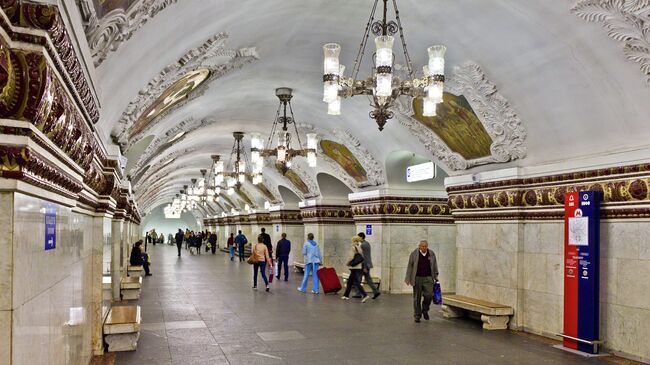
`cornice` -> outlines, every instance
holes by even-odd
[[[354,224],[352,213],[350,206],[328,205],[313,205],[315,206],[302,207],[300,210],[303,223],[334,224]]]

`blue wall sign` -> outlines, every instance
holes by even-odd
[[[280,225],[278,224],[275,225],[276,232],[279,232],[280,228]]]
[[[54,204],[46,204],[45,208],[44,220],[45,226],[45,230],[44,249],[47,250],[56,249],[56,208]]]
[[[368,236],[371,236],[372,234],[372,226],[371,224],[367,224],[366,227],[366,233],[364,233]]]

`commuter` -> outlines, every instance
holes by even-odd
[[[261,228],[261,234],[258,236],[262,236],[263,242],[266,246],[268,250],[270,258],[271,259],[270,264],[267,269],[268,269],[269,277],[269,282],[272,282],[274,273],[273,272],[274,265],[273,258],[273,248],[270,235],[266,233],[265,228]]]
[[[155,246],[157,242],[158,238],[157,234],[155,230],[156,229],[153,229],[150,235],[151,240],[153,244],[153,246]]]
[[[244,246],[248,243],[247,239],[245,235],[243,235],[241,230],[238,230],[238,234],[235,238],[235,243],[237,244],[239,256],[239,261],[245,261],[244,252]]]
[[[185,249],[188,250],[189,248],[189,246],[190,240],[189,240],[191,233],[188,228],[187,230],[187,227],[184,235],[185,245]]]
[[[365,260],[363,256],[362,250],[359,245],[362,240],[362,238],[358,236],[354,236],[351,240],[351,248],[347,260],[347,266],[349,267],[350,271],[349,277],[346,284],[346,289],[341,299],[348,300],[353,285],[362,296],[361,301],[363,304],[368,298],[368,296],[361,284],[361,280],[363,264]]]
[[[174,235],[171,233],[169,233],[167,239],[168,244],[170,245],[174,245],[175,241],[174,239]]]
[[[262,236],[260,235],[258,238],[257,243],[250,252],[252,256],[253,254],[255,262],[253,266],[254,270],[253,289],[257,289],[257,283],[258,269],[261,273],[261,275],[266,287],[266,291],[269,292],[269,283],[266,274],[266,264],[271,265],[271,258]]]
[[[381,293],[373,281],[369,270],[373,268],[373,265],[371,255],[371,247],[370,243],[365,240],[366,236],[363,232],[359,232],[358,235],[362,240],[359,245],[362,251],[363,256],[364,260],[362,264],[362,276],[365,280],[365,281],[372,290],[373,291],[373,295],[372,299],[375,299],[380,296]],[[359,298],[362,296],[358,292]]]
[[[148,243],[151,243],[151,237],[149,232],[146,232],[145,240],[144,242],[145,248],[145,252],[147,251],[147,247]]]
[[[165,238],[163,233],[160,233],[159,236],[159,242],[160,244],[164,244],[164,242]]]
[[[184,238],[184,235],[181,229],[179,227],[179,229],[175,236],[175,240],[178,251],[178,257],[181,257],[181,249]]]
[[[130,264],[134,266],[143,266],[145,272],[145,276],[153,276],[150,272],[148,258],[148,254],[142,252],[142,247],[143,241],[139,239],[134,245],[131,251],[130,260]]]
[[[434,284],[438,277],[438,270],[436,257],[433,251],[428,248],[428,242],[425,240],[420,240],[418,248],[410,254],[405,280],[406,285],[413,286],[414,314],[415,323],[419,323],[421,315],[425,320],[429,320],[429,316],[428,312],[432,301],[434,290]]]
[[[227,245],[229,250],[230,256],[231,261],[234,261],[235,249],[234,233],[230,233],[230,235],[227,241]]]
[[[216,232],[212,232],[209,236],[208,240],[213,256],[216,252],[217,244],[217,237]]]
[[[291,242],[286,239],[286,233],[281,234],[282,239],[277,242],[276,251],[276,258],[278,269],[277,268],[276,278],[280,281],[280,277],[283,266],[284,268],[284,282],[288,281],[288,264],[289,256],[291,248]]]
[[[199,231],[195,233],[195,236],[194,241],[197,254],[200,255],[201,253],[201,249],[203,238],[203,232]]]
[[[320,248],[314,238],[313,233],[308,233],[308,240],[304,244],[302,253],[304,257],[305,270],[301,286],[296,290],[305,293],[307,289],[307,283],[310,272],[313,276],[312,283],[312,294],[318,294],[319,286],[319,282],[317,272],[318,272],[318,268],[321,262],[321,257]]]

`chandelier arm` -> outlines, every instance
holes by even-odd
[[[303,148],[301,141],[300,136],[298,132],[297,125],[292,108],[291,103],[288,103],[289,105],[290,112],[294,127],[294,128],[298,142],[298,146],[300,150],[301,149]]]
[[[412,63],[408,52],[404,34],[403,28],[401,24],[401,20],[399,16],[399,11],[395,0],[393,0],[394,9],[398,26],[399,33],[407,66],[409,77],[413,81],[413,76]]]
[[[355,59],[355,62],[353,67],[352,76],[353,81],[357,79],[361,64],[365,51],[366,46],[369,35],[372,22],[373,22],[376,9],[379,0],[375,0],[364,34],[359,48],[358,53]]]
[[[272,149],[272,143],[273,137],[275,134],[277,126],[280,113],[281,104],[280,104],[277,109],[276,114],[272,127],[270,134],[268,138],[266,148],[268,149]]]

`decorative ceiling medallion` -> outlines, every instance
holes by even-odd
[[[132,140],[132,136],[140,134],[143,131],[159,116],[173,106],[187,98],[189,94],[204,82],[210,76],[210,70],[203,68],[190,71],[169,87],[146,109],[142,113],[140,116],[129,130],[129,140]]]
[[[612,38],[623,43],[623,52],[627,59],[640,64],[640,68],[646,79],[646,83],[650,86],[650,1],[646,0],[579,0],[571,7],[571,12],[586,21],[600,23],[608,30],[608,35]]]
[[[429,128],[413,117],[414,112],[411,100],[404,102],[400,101],[397,105],[397,117],[401,124],[407,127],[413,136],[417,137],[427,150],[448,167],[453,170],[464,170],[475,166],[492,163],[501,163],[525,157],[526,153],[525,141],[527,133],[515,111],[511,108],[507,100],[497,91],[496,86],[489,81],[480,66],[473,62],[469,62],[454,68],[452,76],[445,85],[447,90],[456,95],[463,95],[480,120],[493,142],[490,147],[491,155],[480,158],[467,160],[460,154],[451,150],[443,140]]]
[[[228,37],[227,33],[220,33],[207,40],[204,44],[189,51],[177,61],[167,66],[143,88],[125,109],[113,134],[117,136],[118,141],[122,148],[128,145],[130,141],[136,141],[144,135],[153,123],[143,127],[133,128],[139,119],[156,109],[150,109],[163,94],[178,81],[191,72],[204,69],[209,71],[209,76],[184,98],[160,111],[156,117],[157,121],[165,117],[190,101],[203,95],[211,83],[229,72],[240,68],[259,58],[256,48],[242,48],[237,50],[225,48],[225,43]],[[191,75],[198,78],[201,73]],[[177,94],[172,93],[168,96]]]
[[[115,51],[149,20],[170,5],[175,3],[179,0],[140,0],[102,1],[96,6],[96,1],[90,0],[79,0],[79,5],[82,15],[86,21],[84,25],[87,39],[96,68],[107,58],[109,53]]]

